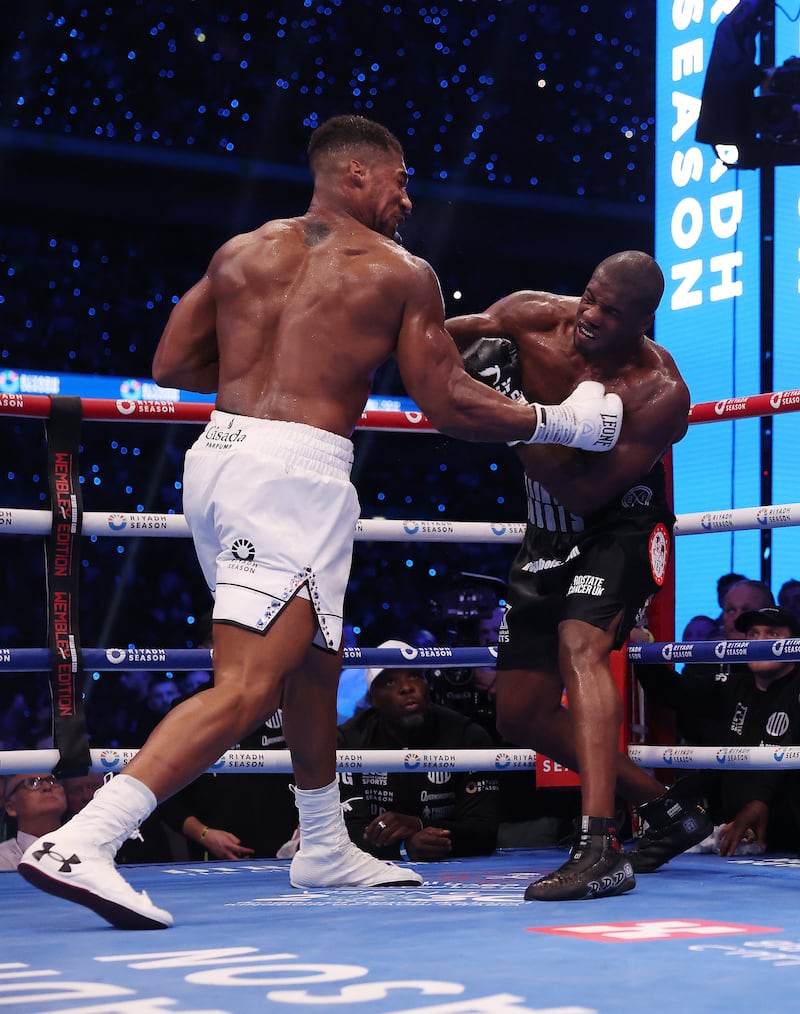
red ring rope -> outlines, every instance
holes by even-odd
[[[157,422],[206,423],[214,406],[210,403],[116,399],[82,398],[82,419],[91,421],[130,420],[141,422]],[[725,399],[713,402],[698,403],[691,406],[689,417],[690,424],[765,416],[800,411],[800,390],[789,390]],[[413,431],[432,433],[438,432],[420,411],[365,410],[358,425],[362,429],[400,432]],[[50,414],[50,395],[0,394],[0,415],[11,415],[46,419]]]

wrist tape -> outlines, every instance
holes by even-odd
[[[577,434],[578,424],[576,414],[570,406],[562,404],[545,406],[537,403],[533,403],[537,411],[538,423],[531,437],[522,442],[526,444],[559,444],[569,446]]]

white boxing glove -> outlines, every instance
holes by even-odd
[[[595,381],[583,381],[560,405],[548,406],[533,403],[537,411],[539,421],[533,435],[521,443],[532,444],[543,443],[556,444],[597,452],[611,451],[616,445],[622,425],[623,409],[620,397],[613,393],[606,394],[602,384]]]

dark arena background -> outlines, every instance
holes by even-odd
[[[647,0],[460,0],[438,5],[346,0],[268,4],[214,0],[6,1],[0,11],[0,664],[0,775],[11,770],[3,752],[53,751],[50,679],[42,667],[13,672],[12,652],[47,645],[52,621],[43,533],[30,518],[53,504],[45,418],[13,409],[17,397],[110,390],[112,399],[155,399],[150,373],[154,350],[173,304],[203,273],[220,243],[271,218],[303,214],[312,191],[305,153],[312,129],[334,114],[357,113],[384,123],[404,144],[414,208],[401,239],[440,275],[447,315],[478,311],[517,288],[579,295],[598,261],[622,249],[641,249],[658,257],[668,281],[654,333],[686,367],[699,422],[725,420],[693,431],[675,467],[676,509],[694,546],[668,593],[662,640],[675,640],[695,612],[717,616],[716,580],[725,571],[742,571],[777,588],[800,571],[796,493],[799,395],[796,355],[798,217],[797,136],[771,140],[772,124],[759,129],[758,166],[718,164],[707,141],[697,142],[702,172],[684,177],[673,169],[691,147],[715,28],[735,5]],[[630,1004],[695,1013],[790,1008],[800,988],[796,856],[683,855],[627,895],[592,904],[541,905],[521,900],[526,883],[564,860],[560,841],[544,849],[498,849],[493,856],[419,865],[424,887],[391,891],[291,891],[285,861],[131,863],[125,877],[176,915],[168,934],[116,932],[89,912],[34,892],[15,872],[1,873],[0,1008],[35,1014],[249,1013],[339,1010],[372,1014],[610,1014]],[[84,648],[193,650],[204,644],[210,600],[188,538],[114,537],[114,524],[138,514],[142,530],[182,512],[181,463],[198,425],[165,420],[83,422],[75,465],[83,512],[107,519],[111,531],[80,539],[75,624]],[[498,531],[526,519],[519,461],[507,446],[468,444],[430,433],[362,431],[356,430],[354,478],[364,520],[426,520],[433,528],[489,520]],[[390,637],[456,647],[474,643],[475,630],[453,606],[463,585],[501,586],[515,552],[513,540],[358,541],[346,603],[346,644],[368,650]],[[83,691],[90,743],[111,770],[132,742],[106,739],[118,709],[118,673],[88,666]],[[763,2],[762,48],[777,64],[796,53],[797,12]],[[372,393],[379,407],[405,407],[405,392],[394,362],[380,370]],[[715,271],[726,284],[692,297],[694,281]],[[709,452],[693,448],[710,431],[722,435]],[[734,197],[715,206],[715,192],[727,179]]]

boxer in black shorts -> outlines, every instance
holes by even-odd
[[[516,446],[526,474],[529,515],[526,537],[512,568],[505,621],[500,629],[496,689],[498,731],[509,741],[530,747],[581,773],[582,822],[566,864],[527,886],[528,900],[568,900],[620,894],[635,887],[635,873],[653,871],[710,833],[710,820],[698,802],[671,792],[618,749],[623,705],[610,668],[610,652],[623,643],[639,611],[664,581],[672,538],[673,516],[665,494],[661,458],[687,431],[690,394],[670,354],[647,336],[664,289],[662,272],[649,254],[624,250],[599,264],[580,298],[525,290],[507,295],[481,313],[452,318],[446,323],[464,357],[468,372],[515,400],[563,398],[594,382],[621,399],[624,420],[615,445],[604,454],[590,454],[578,446]],[[623,849],[615,827],[614,810],[617,793],[637,808],[645,830],[629,854]],[[568,708],[561,704],[566,689]]]

